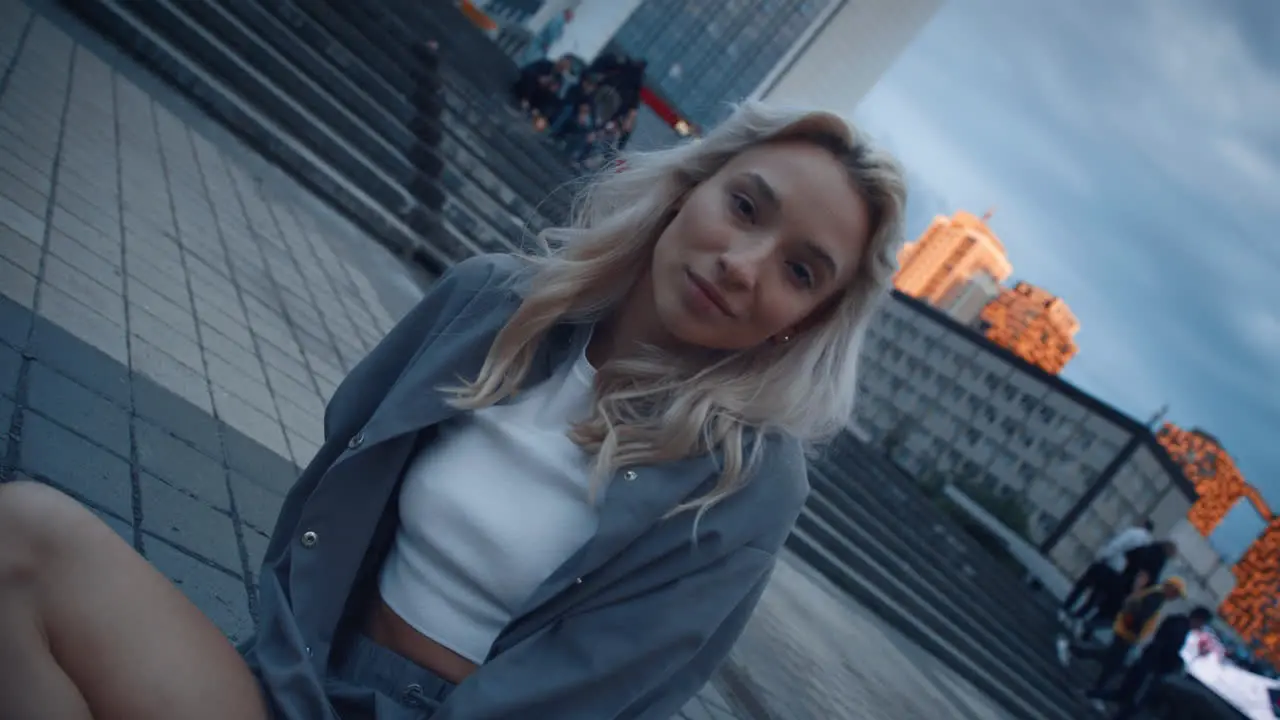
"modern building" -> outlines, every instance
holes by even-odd
[[[1222,604],[1221,615],[1242,638],[1273,663],[1280,663],[1280,520],[1257,491],[1244,478],[1231,456],[1214,436],[1198,428],[1188,430],[1167,422],[1157,433],[1158,440],[1197,488],[1199,499],[1188,514],[1189,525],[1202,536],[1210,537],[1228,514],[1242,502],[1248,503],[1266,524],[1264,530],[1249,546],[1234,567],[1235,587]]]
[[[1027,282],[1019,282],[1012,288],[1002,289],[998,296],[982,309],[979,320],[982,330],[987,338],[1047,372],[1058,374],[1079,350],[1074,338],[1081,325],[1063,299]]]
[[[942,0],[840,0],[828,4],[821,14],[772,68],[752,93],[752,97],[783,105],[821,106],[840,112],[849,113],[869,91],[943,4]]]
[[[1141,519],[1152,518],[1158,534],[1175,537],[1185,557],[1176,565],[1186,574],[1193,597],[1216,606],[1234,589],[1231,568],[1210,557],[1213,548],[1185,519],[1196,498],[1195,489],[1146,425],[1010,352],[931,305],[896,292],[873,320],[861,359],[858,404],[853,421],[855,433],[882,447],[899,465],[922,481],[976,488],[1019,503],[1027,515],[1026,538],[1067,577],[1075,577],[1092,561],[1097,550],[1115,533]]]
[[[938,307],[962,291],[971,280],[980,274],[985,274],[1001,284],[1014,272],[1004,246],[987,224],[990,213],[980,218],[963,210],[950,217],[937,216],[917,240],[906,244],[898,256],[899,268],[893,284],[901,292]]]
[[[815,105],[843,112],[851,111],[941,4],[941,0],[644,0],[612,39],[620,51],[649,61],[651,83],[698,126],[710,127],[727,115],[731,103],[751,97],[787,104]]]
[[[998,280],[985,271],[978,271],[961,286],[956,286],[944,296],[938,304],[938,308],[961,324],[972,327],[979,327],[981,312],[1005,290]]]

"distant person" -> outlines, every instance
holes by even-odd
[[[567,56],[554,61],[545,58],[531,63],[522,68],[519,77],[513,85],[512,91],[521,109],[533,116],[535,123],[543,127],[550,123],[559,108],[561,91],[565,78],[573,63]]]
[[[622,118],[619,124],[620,131],[616,146],[617,151],[621,152],[625,149],[635,129],[638,119],[638,108],[631,108]]]
[[[1080,576],[1063,602],[1059,612],[1059,619],[1064,622],[1082,620],[1098,609],[1100,601],[1109,594],[1116,592],[1126,565],[1126,555],[1129,551],[1151,543],[1153,525],[1149,519],[1122,530],[1098,551],[1094,560]]]
[[[1213,616],[1208,608],[1201,606],[1186,614],[1179,613],[1169,615],[1162,620],[1150,642],[1132,665],[1128,667],[1117,689],[1113,692],[1097,693],[1098,698],[1116,702],[1119,706],[1111,720],[1130,720],[1147,707],[1152,688],[1165,678],[1181,671],[1184,666],[1183,650],[1191,633],[1205,627]],[[1197,644],[1196,657],[1212,652],[1210,645]]]
[[[593,106],[596,93],[598,89],[598,79],[595,75],[587,74],[567,91],[562,100],[562,104],[557,116],[550,126],[551,137],[559,137],[561,131],[566,125],[579,116],[584,105],[587,106],[588,113],[594,117]],[[594,128],[594,119],[592,124]]]
[[[1072,644],[1064,637],[1059,638],[1057,648],[1060,662],[1065,666],[1069,665],[1071,657],[1099,660],[1100,668],[1089,696],[1094,699],[1100,699],[1115,677],[1123,668],[1131,650],[1148,636],[1154,628],[1161,611],[1167,601],[1186,596],[1185,583],[1180,577],[1172,577],[1159,584],[1136,591],[1125,600],[1113,626],[1114,637],[1107,647],[1088,647]]]
[[[1096,612],[1092,618],[1084,622],[1083,627],[1076,637],[1081,640],[1090,640],[1097,630],[1114,621],[1124,602],[1134,592],[1148,587],[1158,581],[1168,561],[1177,555],[1177,544],[1171,541],[1165,540],[1140,546],[1125,553],[1125,565],[1112,591],[1103,594],[1098,603]]]

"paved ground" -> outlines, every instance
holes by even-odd
[[[253,579],[283,494],[319,444],[323,404],[345,373],[420,293],[415,277],[349,224],[83,29],[34,17],[19,0],[0,0],[0,443],[0,480],[26,475],[54,484],[84,501],[186,592],[235,641],[251,633],[256,611]],[[803,568],[784,564],[734,659],[730,682],[756,710],[784,718],[913,717],[1000,718],[975,691]],[[738,718],[717,687],[709,687],[681,713],[685,720]]]

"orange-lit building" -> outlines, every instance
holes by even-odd
[[[961,210],[951,217],[938,216],[917,240],[906,245],[898,256],[900,269],[894,278],[895,287],[901,292],[939,307],[947,298],[955,296],[977,273],[985,273],[999,282],[1006,280],[1013,270],[1003,245],[987,225],[990,213],[981,218]]]
[[[1273,663],[1280,663],[1280,562],[1280,517],[1274,515],[1260,494],[1248,484],[1230,456],[1213,436],[1199,429],[1186,430],[1167,422],[1157,433],[1157,438],[1196,487],[1199,498],[1188,514],[1189,521],[1205,536],[1210,535],[1241,498],[1247,499],[1267,523],[1265,530],[1250,546],[1233,568],[1237,584],[1218,610],[1224,620],[1247,641],[1255,644],[1261,656]]]
[[[1077,319],[1063,300],[1030,283],[1018,282],[1012,289],[1003,289],[997,297],[983,308],[979,319],[986,337],[1031,363],[1050,373],[1058,374],[1079,349],[1074,338],[1080,327]]]

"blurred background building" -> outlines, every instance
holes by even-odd
[[[899,269],[894,278],[894,285],[901,292],[936,306],[947,304],[964,291],[972,279],[985,277],[1001,284],[1014,272],[1004,246],[987,225],[990,212],[980,218],[963,210],[950,217],[937,216],[918,239],[905,245],[898,255]]]
[[[1243,639],[1266,657],[1280,659],[1280,521],[1256,489],[1245,480],[1231,456],[1214,436],[1198,428],[1187,430],[1167,422],[1157,433],[1158,440],[1197,488],[1199,499],[1188,514],[1188,520],[1197,532],[1213,541],[1223,532],[1223,520],[1232,517],[1235,525],[1257,530],[1250,537],[1225,539],[1214,544],[1220,552],[1234,560],[1235,588],[1225,599],[1220,609],[1222,616]]]
[[[917,240],[904,246],[898,257],[900,268],[894,279],[895,289],[938,308],[960,323],[977,329],[993,342],[1050,373],[1059,373],[1078,350],[1074,338],[1080,324],[1064,300],[1028,282],[1020,281],[1011,288],[1002,286],[1014,271],[1004,246],[987,224],[993,214],[989,211],[980,217],[960,210],[950,217],[937,216]]]
[[[602,53],[621,53],[648,61],[645,106],[630,146],[639,149],[670,144],[686,133],[673,131],[676,122],[686,122],[694,132],[726,118],[731,103],[753,97],[783,104],[804,104],[849,114],[942,4],[943,0],[491,0],[476,0],[475,5],[499,23],[500,44],[512,55],[527,60],[531,46],[551,57],[570,53],[589,63]]]
[[[901,467],[928,486],[950,486],[1000,507],[999,519],[1054,569],[1037,577],[1052,589],[1077,576],[1113,534],[1142,518],[1152,518],[1158,535],[1175,540],[1181,551],[1168,570],[1188,577],[1191,601],[1215,606],[1232,631],[1261,657],[1280,662],[1280,522],[1214,437],[1203,430],[1185,430],[1161,420],[1163,412],[1143,423],[1057,376],[1078,349],[1074,339],[1080,325],[1064,300],[1028,282],[1002,286],[1014,270],[1003,245],[987,224],[991,213],[979,217],[964,211],[937,219],[900,254],[894,294],[873,322],[861,360],[860,399],[853,421],[856,432],[881,447]]]
[[[1058,374],[1078,350],[1074,337],[1080,326],[1077,319],[1063,300],[1023,280],[1015,284],[1013,288],[1005,288],[982,309],[979,318],[980,327],[988,339],[1010,350],[1020,357],[1050,373]]]

